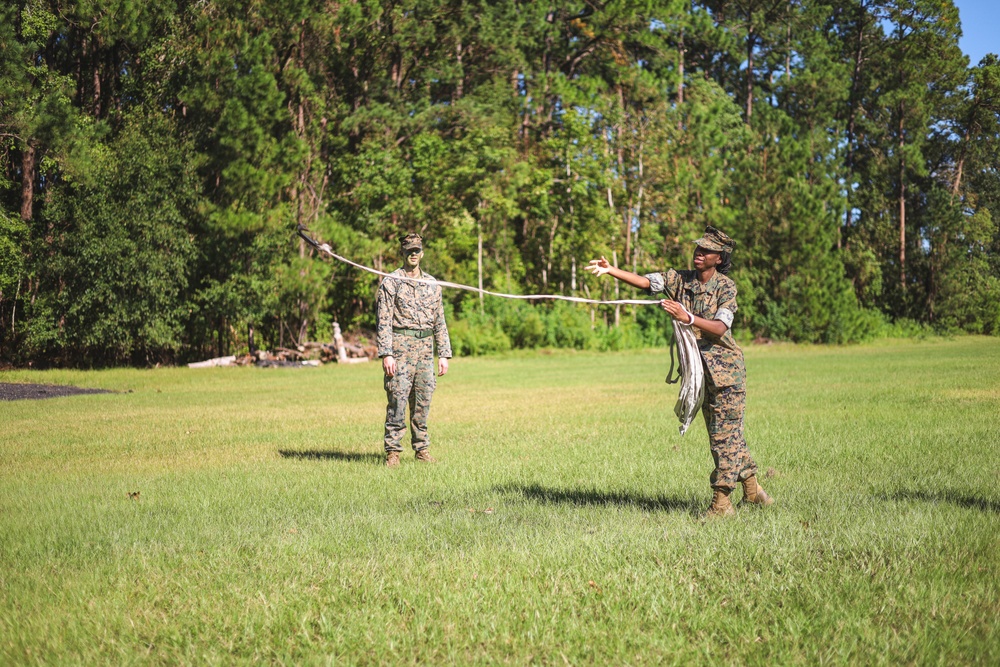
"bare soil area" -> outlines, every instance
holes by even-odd
[[[112,393],[106,390],[90,388],[83,388],[71,386],[19,383],[0,383],[0,401],[8,401],[30,399],[40,399],[83,394]]]

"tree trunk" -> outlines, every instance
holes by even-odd
[[[851,204],[851,184],[853,173],[855,125],[856,121],[858,101],[858,89],[864,55],[865,6],[858,5],[858,33],[853,66],[851,86],[848,101],[847,135],[846,140],[846,169],[847,175],[845,227],[850,228],[853,223],[853,208]],[[842,243],[842,234],[838,233],[837,246],[840,250]]]
[[[786,57],[785,64],[786,84],[790,85],[791,81],[791,38],[792,34],[790,17],[787,25],[786,40]]]
[[[552,271],[552,260],[554,253],[554,240],[560,220],[558,216],[554,216],[554,220],[551,228],[549,231],[549,237],[548,250],[546,254],[546,272],[542,275],[550,276]],[[547,279],[546,281],[546,287],[547,285]]]
[[[22,154],[22,189],[21,218],[25,221],[29,221],[33,219],[33,207],[34,187],[36,156],[36,149],[32,142],[28,141]]]
[[[903,122],[901,113],[899,124],[899,138],[898,145],[900,153],[899,177],[899,232],[900,246],[899,255],[900,267],[901,289],[905,294],[906,288],[905,247],[905,231],[906,227],[905,218],[906,211],[905,202],[905,156],[903,153],[904,145]]]
[[[456,61],[458,73],[458,79],[456,83],[455,94],[452,101],[454,102],[462,98],[464,94],[464,73],[462,59],[463,61],[463,48],[462,41],[459,40],[456,47]]]
[[[679,42],[678,61],[678,86],[677,101],[678,105],[684,105],[684,78],[685,52],[684,32],[682,28]]]
[[[16,322],[16,310],[17,302],[20,296],[21,278],[19,277],[15,294],[13,301],[12,311],[11,316],[11,334],[13,338],[16,334],[15,328]]]
[[[754,65],[753,58],[753,53],[755,41],[755,37],[752,25],[748,28],[747,45],[746,49],[747,53],[747,63],[746,96],[745,122],[749,125],[751,121],[753,105],[753,69]]]
[[[619,83],[617,87],[618,91],[619,102],[622,114],[622,118],[617,127],[618,147],[617,161],[618,163],[619,175],[626,190],[628,193],[627,179],[625,174],[624,155],[624,135],[625,109],[624,91],[623,86]],[[624,218],[624,234],[625,242],[623,259],[627,262],[630,251],[631,228],[629,219],[632,206],[630,194],[628,205],[625,209]]]
[[[477,222],[478,242],[477,264],[478,280],[480,313],[484,315],[484,299],[482,291],[483,289],[483,242],[481,222]]]
[[[617,328],[620,324],[620,316],[621,304],[615,304],[614,324]],[[620,281],[614,279],[615,300],[620,299],[619,283]],[[617,251],[613,249],[613,265],[616,269],[618,266],[618,262]]]
[[[641,217],[642,206],[644,193],[644,165],[643,161],[644,137],[641,136],[638,147],[638,167],[639,185],[634,213],[634,219],[638,222]],[[639,243],[639,232],[641,227],[640,223],[635,232],[635,237],[632,256],[633,272],[636,272]]]
[[[951,189],[952,200],[959,193],[961,180],[963,173],[965,158],[966,160],[967,147],[970,136],[970,130],[971,120],[965,131],[961,143],[960,156],[957,165],[955,177]]]
[[[99,119],[101,116],[101,81],[99,65],[95,65],[93,73],[93,83],[94,87],[93,96],[94,117]]]

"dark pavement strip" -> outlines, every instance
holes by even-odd
[[[60,385],[32,384],[28,383],[0,383],[0,401],[9,401],[29,399],[40,399],[83,394],[113,393],[107,390]]]

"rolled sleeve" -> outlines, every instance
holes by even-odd
[[[737,295],[737,288],[731,281],[719,292],[718,304],[718,308],[715,315],[715,319],[723,322],[731,329],[738,308],[736,299]]]
[[[650,283],[649,287],[646,291],[648,294],[653,295],[665,292],[666,288],[666,277],[664,273],[660,272],[654,272],[644,276]]]
[[[650,295],[663,294],[670,299],[677,300],[683,284],[683,280],[679,273],[674,269],[669,269],[665,272],[656,272],[644,275],[650,282],[650,286],[645,292]]]

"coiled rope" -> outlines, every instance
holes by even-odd
[[[674,342],[671,348],[671,367],[667,377],[667,383],[673,384],[680,380],[681,384],[674,412],[680,422],[679,434],[684,435],[703,404],[705,393],[705,371],[697,341],[691,325],[672,320]],[[672,381],[670,377],[673,372],[674,362],[674,347],[677,347],[680,369],[677,378]]]

